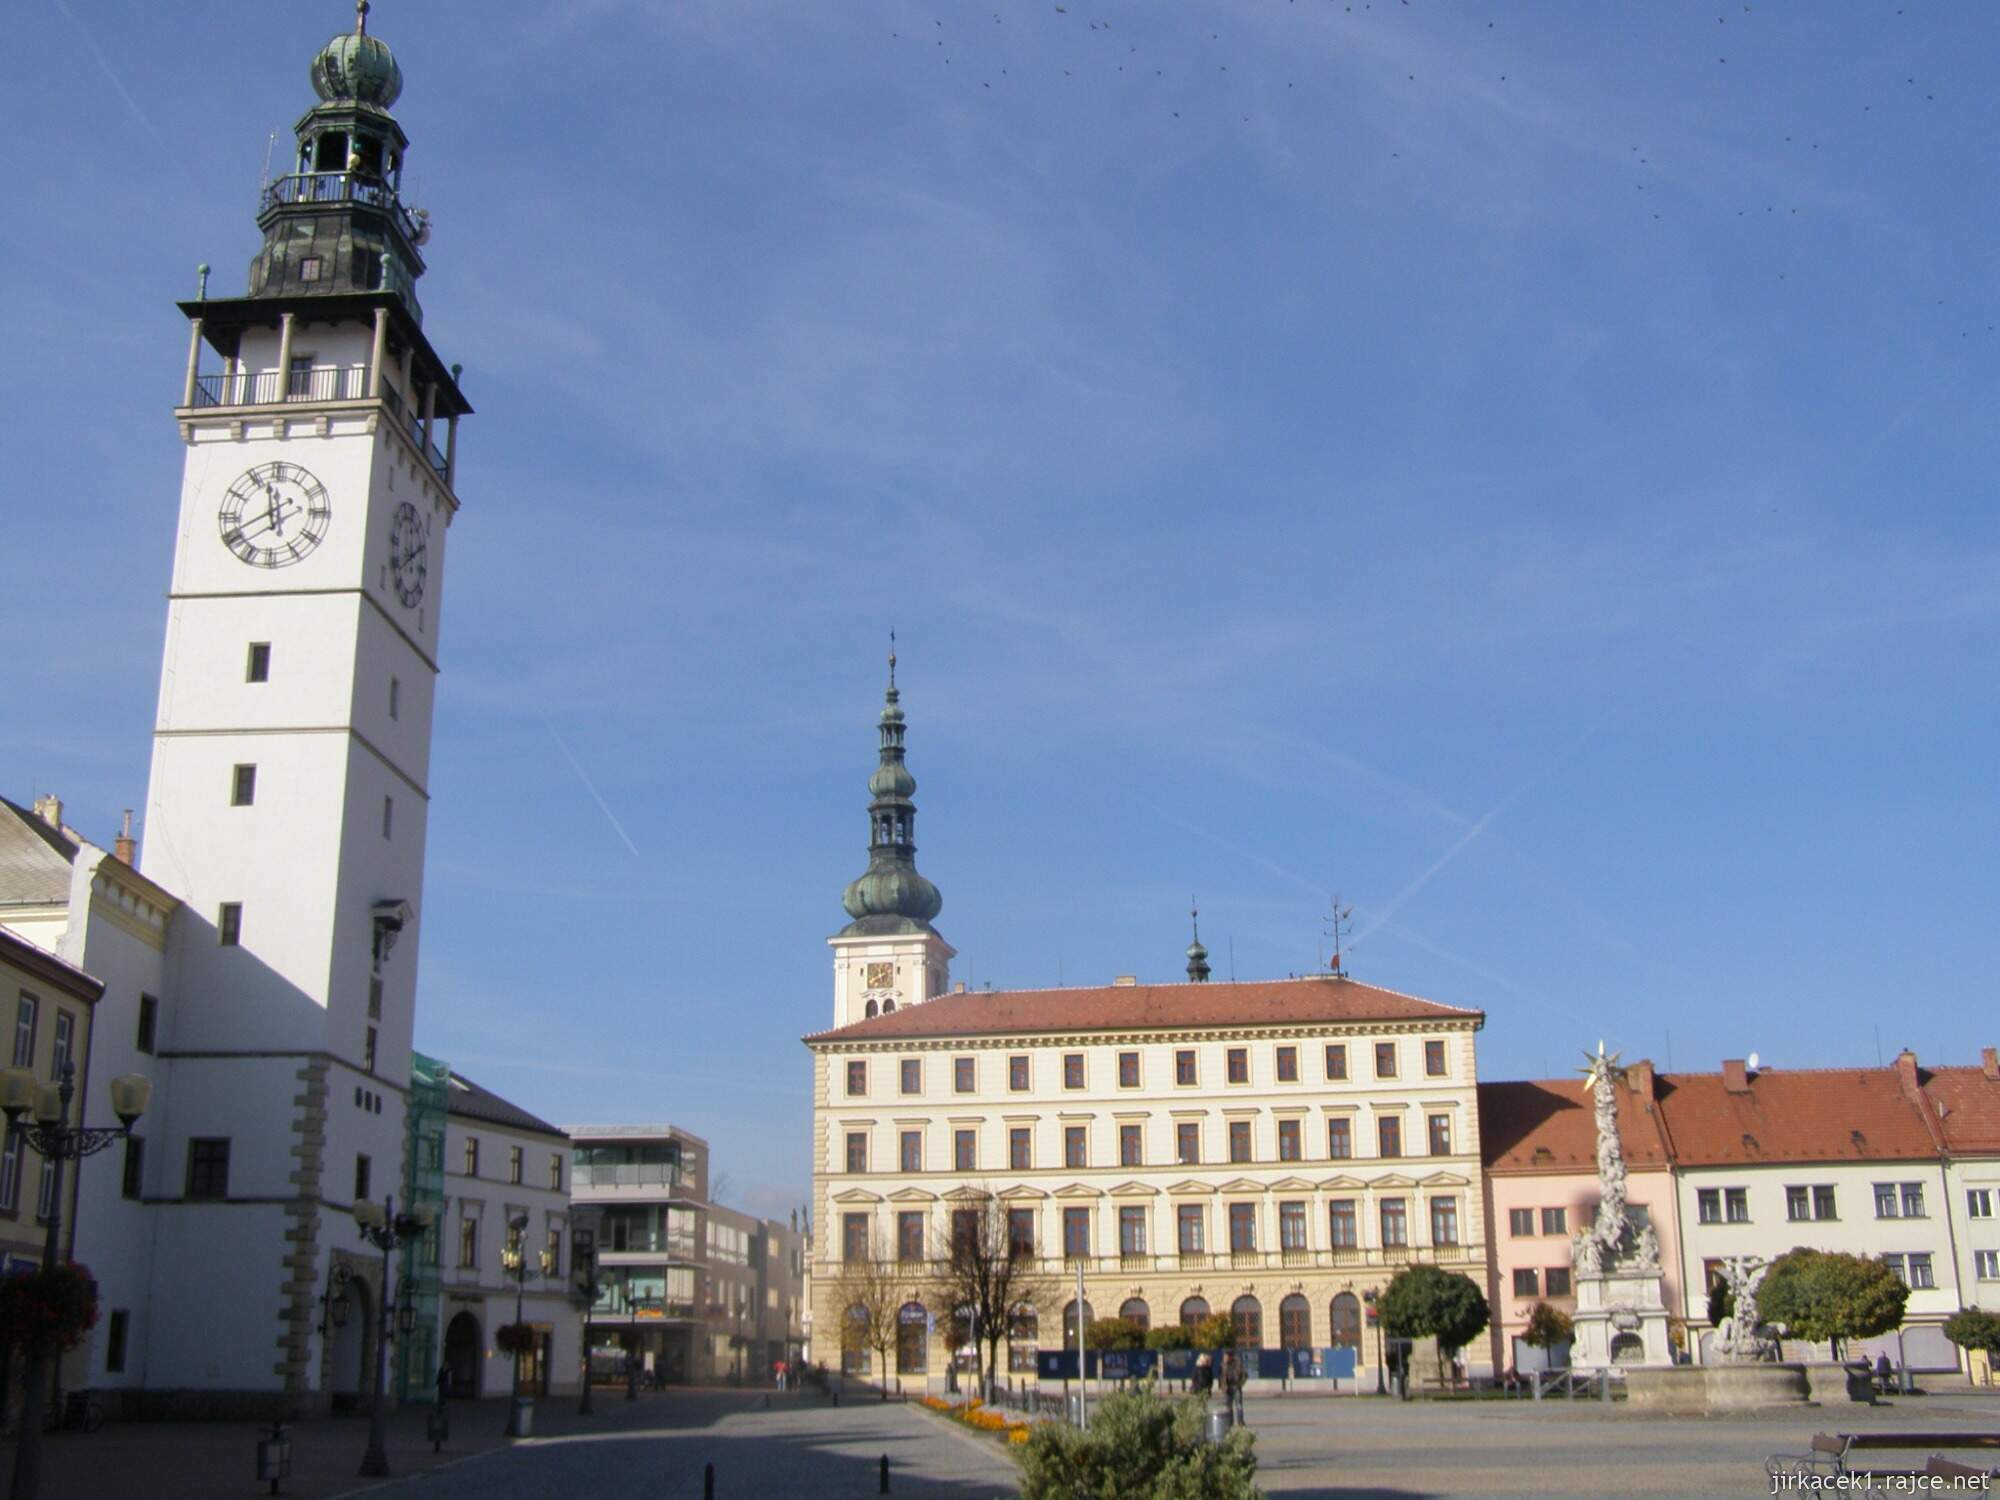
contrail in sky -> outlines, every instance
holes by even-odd
[[[639,850],[597,789],[589,776],[547,716],[538,707],[536,712],[566,759],[619,837],[634,857],[642,857]]]
[[[56,6],[70,22],[82,37],[108,81],[127,107],[164,150],[169,146],[164,135],[141,108],[112,67],[91,33],[71,10],[65,0],[53,0]]]

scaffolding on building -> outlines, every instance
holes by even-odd
[[[439,1358],[441,1263],[439,1239],[443,1227],[445,1142],[450,1072],[446,1062],[413,1052],[410,1077],[404,1201],[412,1212],[427,1203],[433,1211],[433,1224],[427,1233],[404,1244],[401,1251],[399,1298],[415,1306],[415,1329],[396,1338],[395,1390],[400,1402],[427,1401],[434,1397]]]

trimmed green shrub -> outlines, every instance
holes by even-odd
[[[1202,1400],[1168,1400],[1149,1382],[1105,1399],[1092,1415],[1090,1429],[1081,1432],[1065,1423],[1040,1423],[1020,1450],[1023,1500],[1258,1500],[1262,1493],[1255,1484],[1254,1436],[1245,1428],[1234,1428],[1223,1443],[1211,1446],[1202,1436],[1208,1403]]]

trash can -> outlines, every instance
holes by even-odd
[[[518,1438],[532,1437],[534,1407],[533,1399],[526,1397],[520,1397],[514,1403],[512,1435]]]
[[[1219,1444],[1227,1438],[1234,1424],[1232,1414],[1228,1406],[1224,1405],[1212,1406],[1207,1413],[1206,1424],[1206,1438],[1210,1443]]]

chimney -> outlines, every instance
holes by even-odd
[[[1989,1081],[2000,1082],[2000,1049],[1991,1046],[1981,1049],[1981,1064],[1984,1077]]]
[[[1655,1097],[1655,1072],[1653,1063],[1648,1059],[1642,1059],[1629,1066],[1626,1071],[1628,1086],[1642,1099],[1650,1101]]]
[[[953,993],[961,995],[967,993],[967,982],[963,980],[955,982]]]
[[[124,810],[121,831],[114,843],[114,853],[116,858],[129,867],[136,867],[136,843],[131,834],[132,809]]]
[[[34,813],[51,827],[60,831],[62,824],[63,804],[59,798],[51,794],[34,799],[33,808]]]
[[[1136,987],[1137,983],[1136,975],[1127,974],[1115,976],[1113,983],[1114,987]]]
[[[1748,1093],[1750,1085],[1746,1062],[1741,1059],[1725,1059],[1722,1068],[1723,1084],[1726,1091],[1734,1093]]]
[[[1898,1053],[1893,1064],[1899,1083],[1907,1095],[1914,1095],[1918,1084],[1918,1060],[1916,1054],[1906,1047]]]

